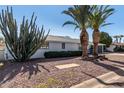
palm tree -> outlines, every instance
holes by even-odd
[[[81,31],[80,36],[80,40],[82,48],[82,57],[83,59],[87,59],[88,57],[87,49],[88,45],[89,37],[87,31],[86,32],[87,27],[88,17],[90,6],[86,5],[75,5],[75,6],[68,8],[69,9],[62,12],[63,13],[71,17],[72,19],[73,17],[73,21],[67,21],[62,25],[64,26],[68,24],[70,25],[70,24],[75,26],[75,29],[73,30],[79,29]]]
[[[95,5],[91,6],[90,14],[89,17],[90,25],[92,28],[94,30],[92,35],[93,39],[94,48],[93,51],[94,57],[97,57],[98,55],[98,51],[97,53],[98,48],[98,44],[100,40],[100,29],[99,31],[100,27],[101,27],[112,24],[113,23],[106,23],[106,19],[111,15],[114,13],[114,9],[113,8],[109,8],[111,7],[107,5],[108,6],[102,6],[104,5],[98,6]]]
[[[116,35],[112,37],[115,38],[115,42],[114,40],[115,43],[119,43],[119,39],[118,41],[119,37],[120,36]]]
[[[119,43],[121,43],[122,39],[124,36],[124,35],[119,35],[119,40],[120,38]]]

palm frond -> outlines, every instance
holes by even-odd
[[[110,5],[105,6],[101,5],[102,6],[94,6],[96,7],[92,6],[91,9],[92,7],[91,11],[92,10],[89,15],[90,25],[91,23],[92,28],[97,28],[102,27],[108,25],[110,25],[110,23],[106,23],[106,19],[114,13],[114,9],[109,6]]]
[[[74,26],[78,25],[74,22],[70,21],[66,21],[62,26],[68,25],[72,24],[70,25],[76,25]]]
[[[63,26],[68,24],[75,25],[75,28],[79,27],[79,29],[86,28],[86,26],[85,26],[88,20],[88,17],[90,6],[86,5],[74,5],[73,7],[67,8],[69,9],[62,12],[62,13],[68,15],[69,16],[74,20],[72,21],[68,21],[63,24]]]
[[[115,23],[104,23],[106,24],[102,24],[101,27],[102,27],[114,24]]]

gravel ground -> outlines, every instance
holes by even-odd
[[[58,87],[63,88],[67,88],[89,79],[93,78],[108,72],[111,71],[113,71],[118,74],[122,76],[124,75],[124,71],[118,68],[119,67],[123,67],[124,65],[124,63],[120,61],[112,61],[112,58],[109,54],[109,56],[111,60],[104,60],[97,62],[83,61],[82,62],[81,57],[75,57],[63,58],[45,59],[40,59],[34,60],[24,63],[14,63],[6,62],[4,68],[3,66],[0,70],[0,87],[15,87],[13,88],[19,87],[23,88],[24,87],[40,87],[38,88],[45,87],[56,88]],[[81,65],[78,67],[69,68],[63,69],[58,69],[54,67],[57,65],[67,64],[69,63],[75,63]],[[121,70],[119,74],[117,70]],[[115,55],[114,59],[116,57]],[[124,57],[123,58],[124,60]]]

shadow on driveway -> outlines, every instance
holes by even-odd
[[[103,67],[108,70],[111,71],[112,71],[118,75],[120,76],[124,76],[124,70],[121,69],[115,66],[118,66],[118,65],[113,66],[108,64],[106,64],[97,60],[96,60],[94,61],[93,62],[93,63],[99,66]],[[96,79],[99,83],[106,85],[112,85],[121,87],[124,86],[124,82],[116,82],[108,83],[90,74],[86,73],[82,71],[82,73],[83,73],[91,77]],[[120,65],[119,66],[122,66],[123,68],[124,64],[123,62],[108,60],[114,63],[122,64]]]
[[[113,85],[114,86],[120,87],[124,86],[124,82],[116,82],[108,83],[92,75],[84,72],[82,72],[82,73],[87,75],[97,80],[99,83],[109,86]]]

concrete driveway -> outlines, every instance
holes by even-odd
[[[111,60],[116,61],[124,62],[124,53],[109,53],[104,55]]]
[[[112,71],[102,75],[86,81],[71,87],[76,88],[124,88],[124,71],[123,73],[124,69],[124,53],[107,53],[109,54],[104,54],[110,61],[117,62],[122,65],[117,67],[121,70],[116,71],[118,72]],[[117,73],[121,73],[121,75],[119,74]],[[113,64],[112,64],[113,66],[115,65]],[[116,68],[116,65],[115,66]]]
[[[109,88],[109,87],[112,88],[116,88],[114,87],[118,88],[116,87],[121,88],[123,88],[124,86],[124,77],[122,76],[118,76],[118,78],[114,80],[110,80],[111,83],[113,83],[113,85],[106,85],[102,87]],[[105,54],[105,56],[109,58],[111,60],[118,61],[123,63],[124,61],[124,53],[108,53],[110,54]]]
[[[119,77],[119,78],[113,81],[112,79],[110,82],[111,85],[104,85],[103,88],[124,88],[124,77]],[[113,84],[112,85],[112,83],[113,83]]]

